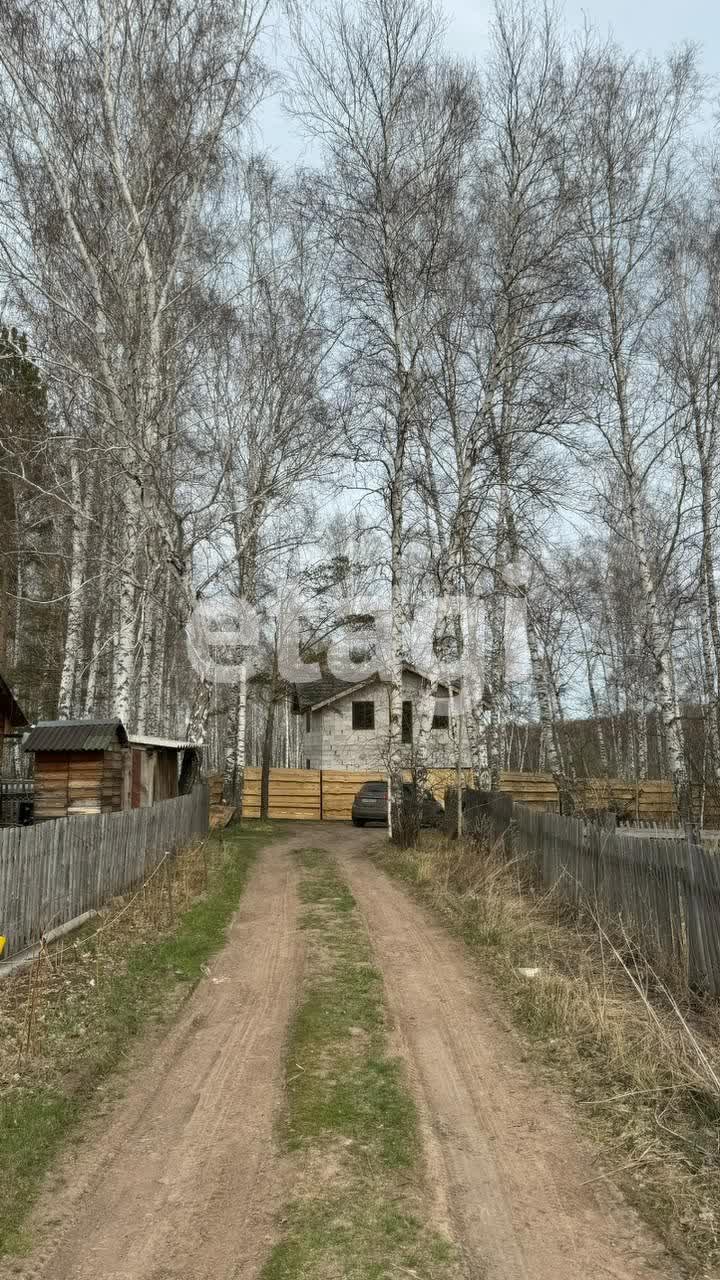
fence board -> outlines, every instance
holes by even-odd
[[[337,821],[349,821],[351,817],[352,805],[355,796],[362,785],[367,782],[384,780],[386,775],[377,771],[351,771],[323,770],[321,779],[322,793],[322,816],[324,820]]]
[[[311,820],[350,820],[353,797],[363,782],[382,779],[385,775],[377,771],[312,770],[275,768],[270,770],[270,786],[269,797],[271,816]],[[611,807],[627,815],[634,824],[662,823],[669,828],[678,821],[674,805],[672,782],[662,779],[647,779],[636,784],[620,779],[581,779],[574,785],[574,797],[580,812]],[[559,812],[559,789],[550,773],[533,774],[514,771],[502,771],[498,791],[535,810]],[[246,767],[243,805],[245,817],[258,817],[260,813],[261,768]],[[446,788],[455,788],[457,777],[455,768],[435,768],[428,771],[427,785],[438,799],[443,799]],[[708,794],[705,800],[705,817],[717,815],[720,823],[720,792],[717,801]],[[472,772],[463,769],[463,786],[472,787]],[[698,813],[700,788],[694,787],[693,813]],[[703,844],[712,839],[712,833],[703,831]]]
[[[320,770],[270,769],[268,817],[284,820],[319,820],[321,815],[321,783]],[[260,816],[262,770],[257,767],[249,767],[245,769],[243,800],[243,816],[252,818]]]
[[[467,808],[467,829],[482,832],[486,823],[502,840],[507,855],[524,854],[528,868],[545,891],[552,894],[578,916],[589,915],[623,943],[626,938],[664,975],[681,975],[691,986],[720,995],[720,858],[685,838],[609,828],[533,808],[498,793],[484,799],[483,808]]]
[[[151,869],[163,855],[165,848],[174,849],[208,830],[208,787],[198,785],[192,794],[162,801],[149,808],[110,814],[82,815],[46,821],[31,827],[0,828],[0,933],[7,937],[7,957],[36,942],[44,933],[123,892],[141,880],[146,866]]]

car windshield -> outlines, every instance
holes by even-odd
[[[382,782],[370,782],[363,785],[361,789],[362,793],[370,795],[373,794],[383,794],[386,790],[386,783]]]

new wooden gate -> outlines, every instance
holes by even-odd
[[[321,774],[319,770],[298,770],[277,768],[270,770],[268,818],[280,819],[321,820]],[[261,769],[257,767],[245,768],[243,811],[245,817],[260,817]]]

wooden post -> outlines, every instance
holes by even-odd
[[[683,823],[685,832],[687,891],[686,898],[687,925],[688,981],[691,987],[703,989],[707,976],[707,964],[704,952],[701,922],[701,905],[698,899],[698,883],[695,864],[695,844],[693,828],[689,820]]]
[[[457,772],[457,835],[460,839],[463,834],[463,813],[462,804],[463,800],[462,789],[463,784],[462,771],[462,758],[461,725],[459,711],[456,710],[457,740],[457,760],[456,764]],[[458,697],[457,693],[454,697],[455,708],[457,709],[458,703]]]
[[[172,879],[171,856],[169,850],[166,856],[166,874],[168,894],[169,911],[170,925],[174,926],[173,884]]]

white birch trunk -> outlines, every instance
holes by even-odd
[[[226,753],[224,789],[226,800],[235,806],[241,817],[246,761],[247,686],[246,662],[242,662],[240,666],[232,713],[230,717],[231,731],[229,745]]]
[[[428,770],[429,747],[437,695],[438,679],[437,672],[431,671],[428,675],[427,681],[423,684],[417,704],[417,723],[413,748],[414,771],[418,782],[424,784]]]
[[[497,790],[502,766],[502,745],[503,729],[502,706],[504,696],[506,668],[505,634],[506,624],[506,597],[500,586],[500,576],[496,570],[490,617],[489,677],[486,683],[489,690],[489,760],[491,789]]]
[[[482,656],[478,649],[473,647],[473,638],[466,634],[464,657],[462,698],[463,706],[463,717],[465,724],[475,789],[487,791],[490,787],[490,773],[488,763],[487,740],[488,719],[485,704]]]
[[[98,687],[99,649],[102,642],[101,635],[100,610],[99,609],[93,627],[92,649],[89,661],[84,703],[84,715],[89,718],[97,714]]]
[[[526,634],[534,688],[539,710],[545,765],[555,778],[561,779],[563,772],[562,764],[556,742],[552,698],[545,663],[540,651],[540,643],[530,610],[526,603]]]
[[[140,613],[138,632],[138,643],[140,662],[137,684],[137,698],[135,720],[135,726],[138,733],[143,734],[148,732],[149,708],[152,679],[155,636],[155,623],[156,603],[154,597],[153,582],[149,581],[146,588],[143,606]]]
[[[151,675],[147,706],[147,721],[154,733],[174,732],[168,722],[168,716],[165,701],[167,694],[166,668],[167,624],[169,601],[170,577],[166,570],[164,577],[162,592],[156,608],[153,641]]]
[[[646,780],[648,776],[648,747],[647,724],[647,715],[642,704],[637,714],[637,733],[638,745],[637,768],[637,776],[639,780]]]
[[[126,504],[120,520],[120,556],[117,568],[118,582],[118,625],[113,666],[113,676],[110,701],[112,713],[118,716],[126,727],[134,727],[131,723],[137,713],[133,703],[135,666],[136,616],[136,564],[141,512],[135,483],[132,479],[126,486]]]
[[[82,636],[85,613],[84,591],[86,572],[87,534],[87,522],[83,513],[84,501],[89,500],[90,494],[83,496],[79,462],[74,451],[70,459],[71,496],[73,507],[70,573],[68,587],[68,606],[63,660],[58,698],[58,718],[69,718],[79,709],[79,697],[78,678],[82,653]]]
[[[401,814],[403,798],[402,785],[402,745],[403,619],[401,546],[402,536],[402,495],[403,473],[402,462],[396,459],[395,472],[391,488],[390,514],[391,522],[391,574],[389,684],[388,695],[389,703],[388,770],[390,781],[390,801],[394,821]]]
[[[706,687],[709,704],[708,724],[710,736],[712,766],[715,783],[720,783],[720,701],[718,684],[720,673],[720,624],[715,574],[713,513],[714,509],[710,460],[707,449],[703,447],[703,436],[701,426],[696,421],[696,432],[701,472],[701,512],[703,532],[701,578],[699,605],[701,617],[703,653],[706,676]]]
[[[628,468],[628,480],[629,520],[636,552],[639,574],[648,614],[648,635],[654,664],[656,703],[664,728],[668,770],[673,781],[679,812],[684,815],[687,811],[688,798],[687,794],[688,778],[680,716],[674,697],[671,661],[668,644],[662,633],[659,618],[659,604],[648,557],[644,534],[640,521],[639,498],[632,469]]]
[[[705,577],[705,568],[703,564],[701,578],[700,627],[704,674],[704,707],[703,714],[708,742],[713,781],[717,785],[720,781],[720,736],[718,732],[717,705],[718,698],[717,679],[717,671],[711,645],[709,615]]]

